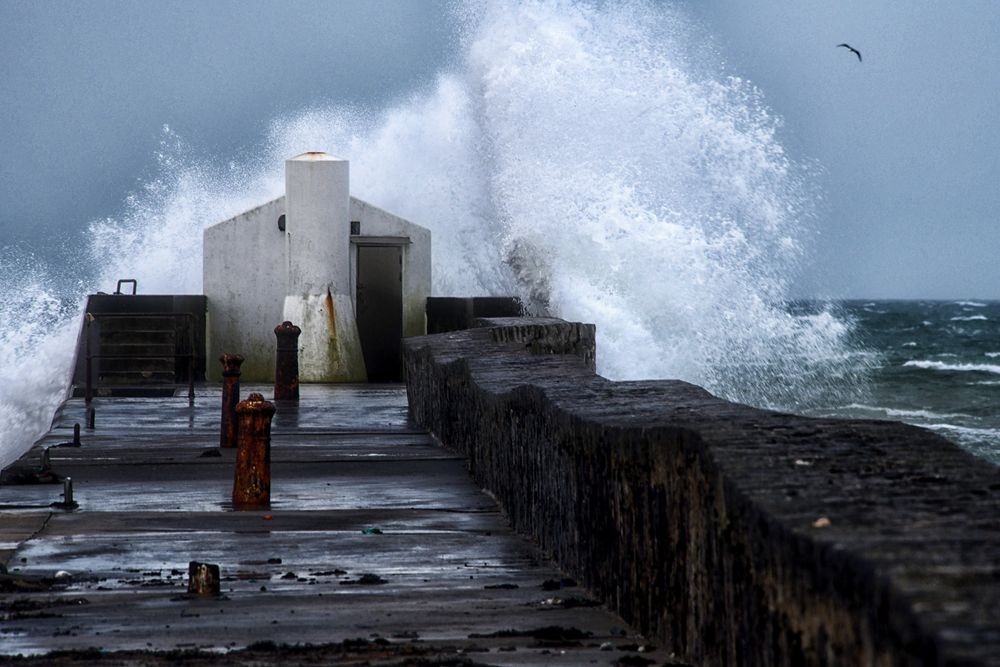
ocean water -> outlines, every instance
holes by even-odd
[[[969,300],[943,301],[916,301],[847,301],[840,304],[842,315],[852,321],[858,354],[868,358],[869,377],[856,401],[836,403],[814,409],[812,413],[834,416],[897,420],[931,429],[987,460],[1000,464],[1000,302]],[[798,304],[796,308],[809,312],[810,304]]]
[[[947,370],[946,365],[998,365],[985,348],[982,359],[922,356],[908,346],[896,355],[895,319],[878,320],[880,304],[797,303],[789,298],[795,276],[809,256],[821,194],[814,164],[791,157],[780,142],[781,120],[767,105],[764,94],[725,66],[701,28],[670,4],[647,2],[599,3],[541,0],[517,3],[463,3],[456,11],[460,56],[432,82],[386,108],[318,107],[273,119],[265,139],[237,155],[208,155],[165,126],[154,175],[123,197],[120,209],[105,219],[89,221],[75,242],[84,251],[31,256],[14,247],[0,249],[0,466],[11,462],[48,428],[53,410],[65,396],[85,293],[112,290],[118,278],[136,278],[141,293],[199,293],[202,229],[281,194],[284,159],[310,149],[351,159],[351,193],[432,229],[434,288],[435,295],[519,294],[536,312],[597,324],[599,372],[613,379],[678,378],[694,382],[725,398],[785,410],[915,419],[925,413],[939,432],[968,443],[968,433],[990,434],[987,402],[996,393],[985,370]],[[900,381],[951,378],[962,392],[982,391],[979,414],[916,388],[912,404],[881,388],[901,359]],[[950,353],[962,327],[986,329],[982,319],[943,321],[936,354]],[[989,305],[954,305],[956,317],[995,316]],[[899,345],[928,342],[914,334]],[[970,444],[980,451],[997,451],[994,445]],[[985,384],[960,386],[960,376]]]

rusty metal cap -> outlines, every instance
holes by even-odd
[[[236,413],[241,414],[247,412],[256,412],[273,415],[276,409],[274,404],[264,399],[262,394],[255,392],[248,395],[247,398],[239,403],[236,408]]]
[[[244,357],[238,354],[225,353],[220,356],[219,360],[223,367],[223,372],[238,372],[242,363],[245,361]]]
[[[300,327],[296,326],[289,321],[284,321],[274,329],[275,336],[296,336],[300,335],[301,331]]]

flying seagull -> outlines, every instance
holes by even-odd
[[[837,44],[837,47],[842,47],[846,48],[850,51],[855,54],[860,62],[862,61],[862,57],[860,52],[856,49],[845,43]]]

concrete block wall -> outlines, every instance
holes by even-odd
[[[207,379],[214,381],[221,380],[221,367],[218,360],[222,353],[240,353],[246,359],[241,370],[244,381],[273,381],[275,338],[272,330],[282,322],[284,300],[286,293],[286,235],[278,226],[278,218],[285,213],[285,197],[281,197],[204,230],[205,260],[203,264],[203,290],[209,300],[207,347]],[[225,307],[225,304],[239,304],[239,307]]]
[[[448,446],[468,456],[472,476],[498,498],[516,529],[533,537],[566,569],[627,619],[695,665],[1000,665],[1000,470],[926,430],[892,422],[813,419],[751,408],[716,398],[700,388],[680,381],[611,382],[593,373],[593,327],[550,320],[495,319],[480,328],[405,340],[404,359],[412,415]]]

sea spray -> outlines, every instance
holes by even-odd
[[[829,310],[794,315],[786,308],[789,284],[803,255],[816,194],[809,169],[790,160],[776,137],[780,124],[751,84],[721,72],[683,14],[662,5],[526,2],[515,5],[483,3],[462,11],[462,58],[453,71],[440,76],[434,86],[377,115],[332,108],[277,121],[271,135],[277,158],[313,141],[352,160],[352,188],[358,195],[430,227],[434,233],[434,289],[440,295],[518,293],[535,311],[598,324],[598,371],[614,379],[674,377],[695,381],[726,397],[767,406],[804,409],[854,387],[863,368],[848,346],[849,323]]]
[[[202,227],[235,214],[259,202],[261,196],[280,194],[283,183],[273,172],[256,167],[250,162],[228,164],[221,168],[194,157],[194,153],[171,128],[164,126],[152,176],[144,181],[141,188],[127,196],[119,216],[91,222],[85,240],[71,253],[60,247],[58,254],[67,265],[53,268],[36,255],[12,246],[0,249],[0,282],[4,290],[0,311],[0,467],[9,465],[49,429],[53,413],[67,395],[87,294],[112,291],[120,278],[136,279],[141,293],[200,293]]]
[[[693,50],[693,29],[680,13],[654,4],[599,5],[536,2],[511,8],[490,4],[467,38],[466,79],[473,90],[490,165],[490,185],[505,240],[505,255],[518,268],[522,294],[542,296],[551,313],[598,324],[599,371],[615,379],[680,376],[728,397],[765,405],[802,408],[830,390],[826,375],[844,372],[846,326],[827,312],[798,318],[785,310],[789,282],[799,262],[813,198],[806,171],[789,160],[776,137],[779,122],[761,102],[760,93],[745,81],[712,70],[706,49]]]
[[[66,294],[67,285],[57,283],[39,258],[11,247],[0,248],[0,282],[4,287],[4,297],[0,302],[0,369],[0,469],[10,464],[48,429],[54,412],[66,396],[71,373],[81,312],[76,299]]]
[[[97,288],[108,292],[121,277],[135,279],[142,294],[179,294],[202,293],[202,232],[205,227],[238,214],[283,193],[283,183],[278,166],[273,165],[263,168],[252,158],[219,164],[202,157],[168,126],[163,126],[160,145],[155,155],[155,172],[142,183],[141,188],[127,196],[118,216],[91,222],[87,233],[89,256],[94,265],[100,267],[96,280]]]
[[[723,396],[759,405],[796,409],[845,400],[830,395],[852,392],[864,370],[849,346],[851,323],[825,307],[802,313],[786,308],[789,286],[809,240],[815,180],[807,168],[789,158],[777,138],[781,126],[752,85],[724,71],[703,34],[680,10],[660,3],[528,2],[462,4],[454,14],[462,29],[454,63],[406,97],[382,109],[347,106],[315,107],[274,120],[264,145],[231,160],[203,156],[165,127],[156,172],[126,199],[121,214],[89,225],[89,257],[101,270],[89,284],[70,288],[73,313],[47,314],[45,302],[7,300],[2,343],[5,381],[29,391],[4,390],[4,410],[14,404],[16,443],[4,422],[3,456],[15,455],[40,434],[65,391],[81,300],[86,291],[110,290],[119,278],[137,278],[141,293],[200,293],[202,229],[281,194],[284,159],[308,150],[323,150],[351,160],[352,194],[432,229],[434,292],[439,295],[519,294],[536,312],[597,323],[599,372],[614,379],[679,378],[698,383]],[[18,343],[17,329],[26,312],[38,334],[30,345]],[[63,355],[59,373],[26,380],[54,354]]]

